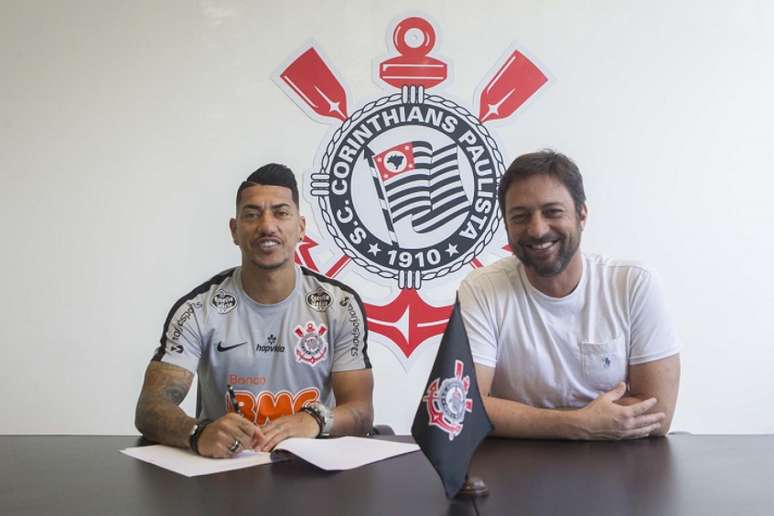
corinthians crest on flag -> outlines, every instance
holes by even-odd
[[[412,435],[441,478],[447,497],[451,498],[459,492],[465,481],[472,456],[481,442],[494,428],[485,411],[477,385],[474,366],[467,336],[460,312],[460,307],[457,301],[444,334],[422,398],[412,424]]]
[[[317,228],[307,226],[307,238],[298,247],[296,261],[329,277],[355,272],[371,285],[374,281],[391,290],[362,288],[356,280],[346,280],[363,294],[372,340],[386,346],[407,370],[415,350],[423,343],[442,334],[451,311],[452,288],[448,276],[485,265],[488,252],[494,260],[507,243],[500,229],[501,217],[497,204],[497,184],[505,168],[502,154],[487,124],[508,118],[547,82],[545,74],[519,50],[510,50],[499,64],[495,64],[477,100],[476,114],[438,91],[449,77],[447,63],[431,55],[436,43],[435,27],[424,17],[413,16],[397,21],[390,29],[393,54],[377,63],[378,83],[389,92],[355,107],[347,96],[347,90],[324,56],[314,45],[304,48],[279,68],[274,80],[311,118],[331,125],[328,136],[321,142],[312,172],[305,174],[303,192],[314,208]],[[437,305],[426,300],[441,300]]]

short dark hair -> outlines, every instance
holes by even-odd
[[[546,148],[542,151],[521,155],[514,160],[501,178],[498,189],[498,199],[503,217],[506,218],[505,207],[505,196],[512,182],[523,180],[536,175],[545,175],[553,177],[559,181],[566,187],[574,202],[576,212],[580,214],[582,206],[586,200],[582,176],[576,164],[565,155]]]
[[[284,165],[275,163],[270,163],[259,168],[248,176],[246,180],[241,183],[238,189],[236,197],[236,204],[238,209],[241,198],[242,191],[250,186],[261,185],[278,186],[285,187],[291,190],[292,199],[298,209],[299,205],[299,196],[297,183],[294,174],[291,169]]]

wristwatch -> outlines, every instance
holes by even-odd
[[[315,401],[305,405],[302,409],[303,411],[308,413],[314,417],[318,424],[320,429],[320,431],[317,437],[329,437],[333,427],[334,419],[333,411],[320,401]]]

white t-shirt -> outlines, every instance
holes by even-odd
[[[581,280],[573,292],[562,298],[549,297],[532,286],[521,263],[515,256],[507,257],[490,266],[471,272],[459,287],[459,298],[474,362],[495,369],[491,391],[492,396],[516,401],[540,408],[579,408],[627,379],[627,366],[658,360],[678,353],[680,345],[665,305],[659,284],[653,272],[635,263],[612,260],[592,255],[583,255]]]

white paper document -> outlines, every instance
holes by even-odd
[[[419,450],[418,445],[411,443],[403,443],[350,436],[330,439],[313,439],[291,438],[281,442],[275,449],[287,451],[322,469],[330,471],[351,469],[399,455]]]
[[[291,438],[281,442],[274,450],[286,451],[322,469],[330,471],[351,469],[399,455],[419,450],[418,445],[411,443],[402,443],[358,437],[342,437],[330,439],[313,439]],[[191,451],[162,445],[152,445],[125,449],[120,452],[132,457],[189,477],[239,469],[285,460],[282,455],[246,450],[229,459],[216,459],[199,456]]]
[[[125,449],[120,451],[127,455],[188,477],[203,475],[245,468],[258,465],[270,463],[277,460],[272,458],[269,452],[243,451],[231,458],[223,459],[216,459],[199,456],[192,451],[163,445],[152,445]]]

